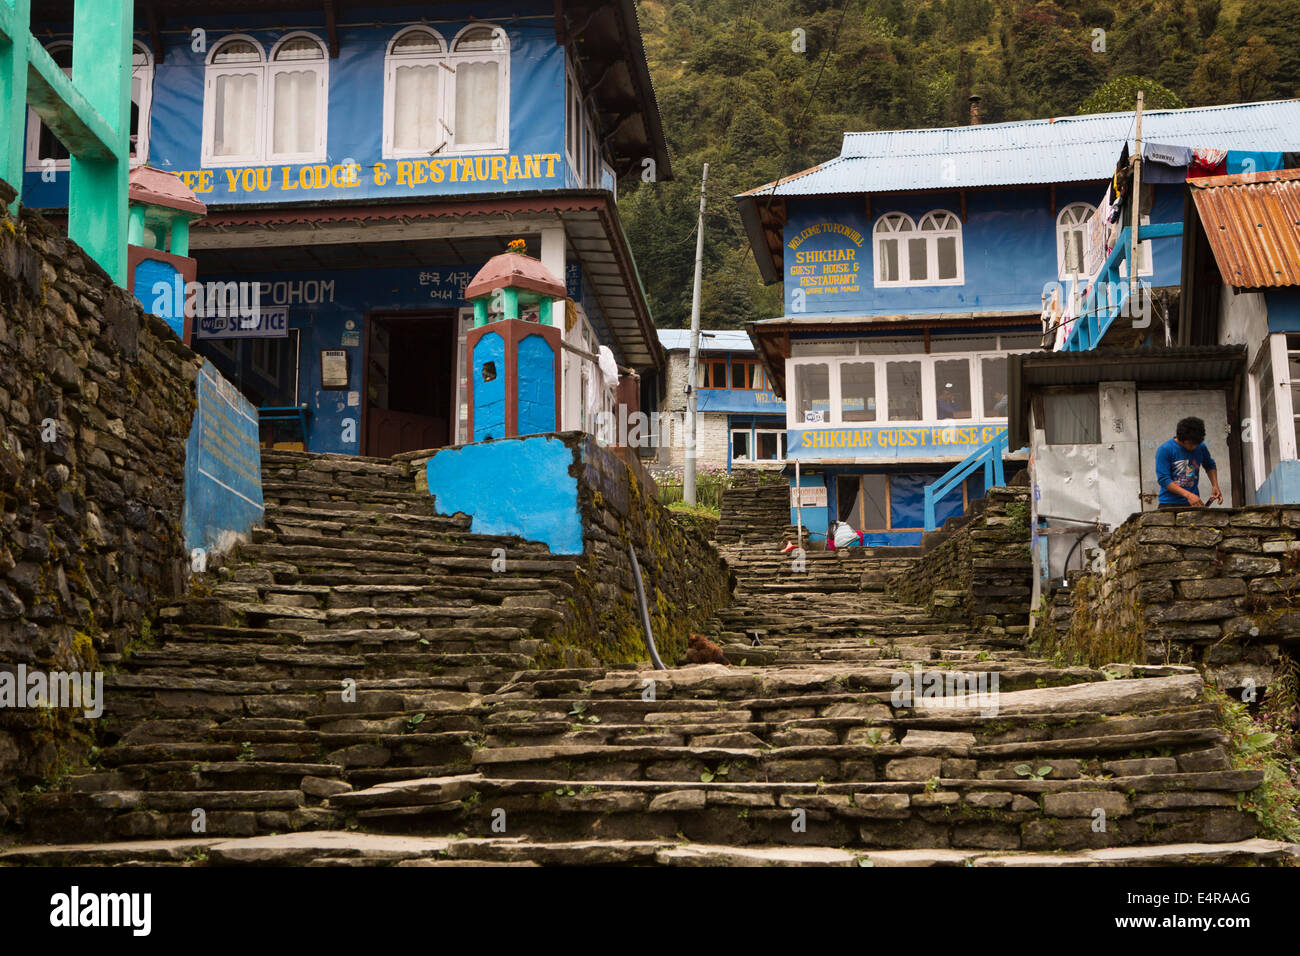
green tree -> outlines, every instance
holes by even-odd
[[[1133,110],[1136,105],[1138,90],[1143,91],[1144,109],[1173,109],[1184,108],[1186,104],[1176,93],[1145,77],[1127,75],[1113,78],[1095,90],[1078,108],[1078,114],[1118,112]]]

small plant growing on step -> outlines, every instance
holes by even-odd
[[[601,719],[598,715],[591,714],[587,714],[587,704],[580,701],[575,703],[569,713],[578,723],[589,723],[591,724],[600,723]]]
[[[723,763],[714,772],[705,771],[701,773],[700,778],[701,782],[710,783],[719,777],[723,777],[729,775],[729,765]]]
[[[255,760],[255,754],[251,742],[246,741],[242,743],[237,759],[240,761],[251,761]]]
[[[1016,773],[1022,777],[1037,780],[1045,779],[1052,771],[1052,766],[1043,766],[1035,770],[1028,764],[1021,764],[1014,768]]]
[[[940,779],[937,775],[928,779],[925,784],[925,788],[927,792],[935,792],[939,790],[940,786]]]
[[[571,787],[560,787],[554,791],[556,795],[572,797],[576,795],[576,791]]]
[[[426,719],[426,714],[422,712],[408,717],[405,722],[407,730],[414,730]]]

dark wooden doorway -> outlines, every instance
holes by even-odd
[[[442,447],[451,443],[455,387],[453,371],[456,350],[455,311],[434,311],[372,313],[367,316],[364,427],[364,455],[387,458],[403,452]]]

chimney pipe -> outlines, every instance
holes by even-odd
[[[979,106],[981,99],[980,95],[975,94],[969,97],[970,109],[970,126],[980,125],[980,117]]]

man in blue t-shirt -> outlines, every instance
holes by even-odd
[[[1187,417],[1178,422],[1175,437],[1160,446],[1156,454],[1157,479],[1161,489],[1159,496],[1159,509],[1196,506],[1223,500],[1217,479],[1217,467],[1204,443],[1206,429],[1203,421],[1196,417]],[[1199,496],[1199,472],[1203,466],[1212,485],[1212,494],[1206,503]]]

